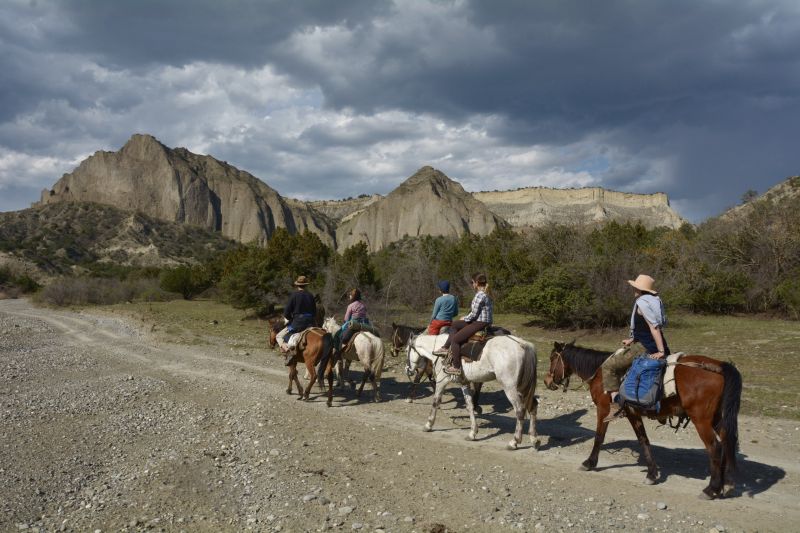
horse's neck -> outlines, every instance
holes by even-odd
[[[602,364],[613,352],[606,352],[584,348],[575,347],[572,350],[566,349],[563,354],[564,359],[569,363],[575,373],[584,381],[588,380],[597,375],[598,370]]]

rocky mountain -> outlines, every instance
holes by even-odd
[[[648,227],[665,226],[675,228],[686,222],[670,206],[666,194],[631,194],[595,188],[575,189],[526,188],[510,191],[468,193],[456,182],[431,167],[424,167],[387,195],[362,195],[356,198],[307,202],[284,197],[255,176],[207,155],[197,155],[183,148],[170,149],[150,135],[135,134],[118,152],[98,151],[42,193],[39,207],[68,202],[94,202],[141,213],[156,219],[200,226],[237,241],[265,243],[277,227],[285,227],[291,232],[308,230],[318,235],[324,243],[339,250],[363,240],[371,250],[377,250],[406,236],[432,235],[458,237],[464,233],[487,234],[500,225],[523,228],[552,223],[573,224],[639,220]]]
[[[95,202],[141,212],[158,219],[202,226],[237,241],[265,243],[277,227],[284,227],[295,233],[307,229],[316,234],[327,244],[333,246],[334,227],[328,219],[303,202],[284,198],[259,179],[211,156],[197,155],[183,148],[170,149],[151,136],[136,134],[117,152],[99,151],[82,162],[73,172],[66,174],[49,190],[43,191],[40,205],[69,201]]]
[[[724,212],[717,218],[722,221],[735,221],[744,218],[761,204],[768,203],[785,207],[800,200],[800,176],[790,177],[774,186],[761,195],[748,202],[734,207]]]
[[[550,223],[565,224],[596,224],[611,221],[641,221],[647,228],[662,227],[679,228],[686,221],[670,207],[667,195],[663,193],[645,194],[625,193],[598,188],[558,189],[539,187],[534,187],[507,191],[479,192],[473,193],[474,197],[486,205],[490,210],[503,218],[516,228],[535,227]]]
[[[87,267],[94,268],[100,263],[137,266],[170,266],[203,262],[214,254],[235,246],[234,241],[199,226],[162,221],[138,212],[121,210],[112,206],[83,202],[59,202],[14,212],[0,213],[0,264],[12,262],[35,266],[47,274],[61,274]]]
[[[506,226],[506,222],[492,212],[482,203],[478,201],[459,184],[432,167],[427,166],[422,168],[386,196],[343,219],[337,228],[336,239],[339,249],[346,248],[361,241],[365,242],[371,251],[376,251],[407,236],[412,237],[423,235],[458,237],[467,232],[475,234],[488,234],[499,226]]]

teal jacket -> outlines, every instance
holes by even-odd
[[[435,300],[435,302],[432,315],[431,320],[438,320],[451,321],[458,312],[458,302],[455,296],[451,294],[443,294]]]

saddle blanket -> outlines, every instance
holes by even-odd
[[[677,394],[677,391],[675,379],[675,370],[676,364],[681,357],[685,355],[683,352],[678,352],[667,356],[667,364],[663,380],[663,398],[668,398]]]

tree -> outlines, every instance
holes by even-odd
[[[757,198],[758,194],[757,190],[749,189],[742,195],[741,200],[741,205],[746,204],[751,202]]]

